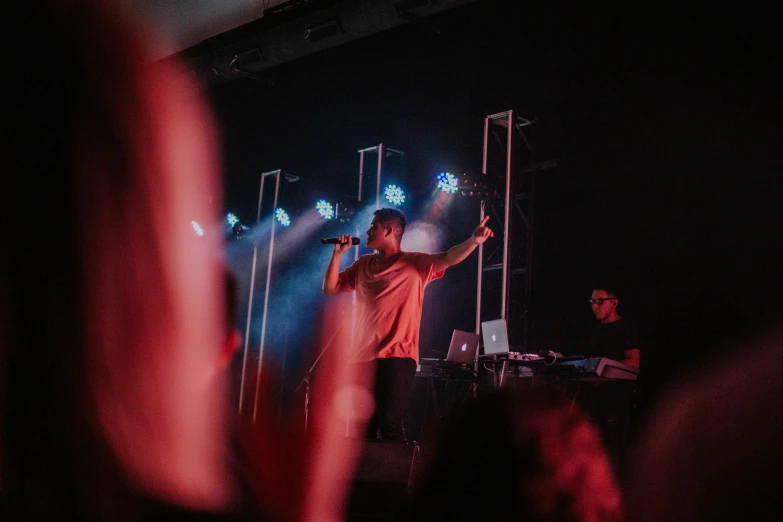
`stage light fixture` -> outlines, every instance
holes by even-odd
[[[266,62],[265,58],[261,53],[260,49],[256,48],[252,48],[241,52],[234,55],[229,65],[235,73],[244,74],[258,71],[263,68]]]
[[[409,14],[413,10],[420,7],[427,6],[435,2],[432,0],[397,0],[393,5],[396,11],[399,16],[404,16]]]
[[[325,220],[329,220],[334,218],[334,209],[332,205],[327,201],[322,199],[316,203],[316,209],[319,215],[325,219]]]
[[[405,193],[401,188],[393,184],[385,187],[384,191],[384,195],[387,201],[393,205],[398,206],[405,202]]]
[[[286,226],[290,226],[291,221],[286,211],[281,208],[277,208],[274,213],[277,220],[281,225]]]
[[[478,175],[470,173],[467,173],[460,175],[457,181],[457,187],[463,196],[479,197],[482,198],[488,197],[489,193],[486,180],[487,176],[482,174]]]
[[[343,30],[339,20],[335,18],[336,19],[329,20],[321,24],[308,28],[305,38],[312,43],[320,41],[324,39],[336,36],[343,34]]]
[[[228,225],[232,227],[237,224],[239,220],[235,214],[229,212],[226,217],[226,221]]]
[[[335,215],[341,222],[349,222],[355,213],[356,211],[356,200],[348,197],[347,197],[340,201],[337,205]]]
[[[441,172],[436,176],[437,184],[437,188],[444,192],[451,194],[456,193],[458,189],[458,181],[457,177],[447,172]]]
[[[195,221],[195,220],[191,222],[191,224],[195,232],[198,236],[204,236],[204,231],[200,225]]]
[[[244,238],[249,231],[249,227],[243,225],[239,222],[235,223],[231,230],[236,239],[240,239]]]

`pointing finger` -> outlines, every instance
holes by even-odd
[[[484,217],[482,221],[481,221],[479,226],[482,226],[486,225],[487,221],[488,221],[490,216],[488,215]]]

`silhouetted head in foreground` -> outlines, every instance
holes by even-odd
[[[143,520],[140,497],[197,512],[226,512],[234,495],[225,457],[226,433],[223,393],[214,393],[208,371],[224,338],[220,255],[222,238],[214,233],[220,218],[216,202],[221,200],[219,146],[210,108],[180,62],[156,60],[155,37],[144,25],[110,1],[37,0],[20,6],[14,24],[29,39],[23,54],[7,49],[4,62],[26,80],[12,86],[4,121],[8,146],[1,210],[4,244],[0,252],[0,479],[0,518],[7,520]]]
[[[445,422],[440,431],[435,454],[418,482],[410,515],[410,519],[473,520],[586,521],[612,521],[621,519],[622,511],[620,494],[599,433],[579,408],[564,400],[551,389],[538,388],[527,391],[506,389],[483,396],[455,411]]]

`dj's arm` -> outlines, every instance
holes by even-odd
[[[622,362],[636,368],[640,368],[640,349],[636,348],[635,349],[625,350],[624,353],[625,358]]]

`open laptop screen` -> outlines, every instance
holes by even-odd
[[[474,333],[454,329],[446,360],[448,362],[463,364],[472,364],[478,349],[479,341],[479,335]]]
[[[489,354],[508,353],[509,349],[505,319],[499,319],[495,320],[482,322],[482,334],[484,349],[484,354],[489,355]]]

